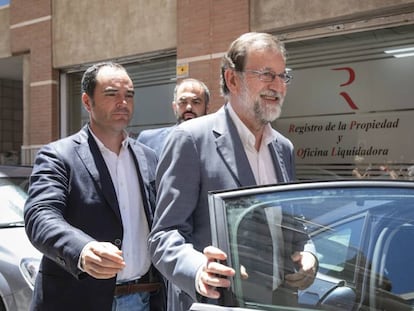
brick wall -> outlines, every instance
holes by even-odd
[[[211,101],[209,112],[214,112],[222,106],[224,101],[220,94],[219,87],[220,65],[220,55],[227,50],[230,43],[241,34],[249,31],[249,0],[224,0],[220,1],[212,0],[197,1],[185,0],[177,0],[177,63],[188,63],[189,67],[189,71],[188,76],[202,80],[209,88],[211,92]]]
[[[30,59],[27,67],[23,67],[24,74],[23,86],[25,94],[28,94],[24,104],[27,116],[23,118],[24,122],[23,127],[24,134],[22,149],[38,148],[38,146],[49,142],[58,138],[59,133],[58,122],[59,118],[58,109],[58,71],[54,70],[52,62],[52,19],[51,15],[52,7],[52,0],[38,0],[34,1],[18,0],[12,0],[10,7],[11,16],[10,14],[11,51],[13,55],[28,55]],[[22,159],[22,163],[30,163],[32,159]]]

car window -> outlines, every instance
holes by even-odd
[[[414,250],[413,246],[414,236],[414,226],[410,224],[402,226],[392,233],[392,237],[389,244],[386,254],[384,270],[386,276],[390,282],[390,289],[394,294],[407,295],[414,294],[414,283],[412,277],[414,274]]]
[[[363,227],[364,217],[358,217],[358,218],[348,221],[337,226],[332,226],[328,229],[314,234],[313,239],[313,243],[315,244],[316,252],[319,262],[319,270],[321,273],[342,279],[350,283],[354,283],[355,279],[355,267],[358,255],[361,256],[367,256],[364,254],[359,254],[361,238],[361,234]]]
[[[306,308],[345,310],[412,310],[414,295],[414,252],[411,246],[414,239],[414,184],[409,182],[377,181],[333,181],[258,187],[209,193],[213,244],[228,253],[227,263],[235,268],[236,276],[231,279],[231,289],[223,291],[220,303],[224,305],[267,310],[273,310],[277,306],[287,306],[299,310]],[[308,288],[300,290],[287,286],[286,275],[297,272],[301,267],[290,258],[295,251],[303,249],[313,251],[319,262],[319,270],[314,281]]]
[[[18,224],[23,224],[23,210],[27,194],[23,189],[11,180],[7,178],[2,177],[0,180],[0,227],[14,226]]]
[[[385,296],[388,292],[402,298],[402,300],[410,302],[411,305],[414,306],[414,284],[413,280],[414,272],[414,267],[412,263],[414,262],[414,251],[412,244],[414,240],[414,225],[404,220],[394,228],[387,228],[383,230],[388,232],[386,232],[383,245],[383,250],[379,252],[383,254],[378,260],[378,268],[380,272],[380,277],[377,281],[377,286],[379,290],[377,295],[381,296]]]

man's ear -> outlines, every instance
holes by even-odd
[[[226,82],[227,87],[231,93],[238,93],[238,91],[240,87],[240,80],[235,70],[230,69],[226,69],[224,73],[224,77]]]
[[[172,101],[171,106],[174,113],[175,114],[177,110],[177,105],[175,101]]]
[[[83,93],[81,98],[82,100],[83,105],[85,109],[89,112],[91,111],[92,101],[90,97],[85,93]]]

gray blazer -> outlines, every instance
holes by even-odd
[[[153,262],[156,267],[170,282],[167,305],[169,310],[188,310],[192,303],[199,298],[195,290],[195,281],[196,273],[205,260],[202,252],[205,247],[211,244],[211,236],[208,201],[208,192],[212,190],[220,190],[255,185],[255,179],[235,126],[230,118],[226,105],[215,113],[181,123],[171,134],[166,143],[158,165],[156,179],[158,192],[157,197],[157,204],[153,226],[149,239],[150,251],[153,257]],[[277,138],[269,146],[276,169],[276,175],[279,182],[287,182],[294,179],[294,156],[292,143],[275,130]]]
[[[123,227],[118,202],[109,172],[97,144],[86,126],[82,130],[71,136],[46,145],[38,152],[30,181],[29,195],[24,211],[26,232],[33,245],[44,254],[36,281],[31,310],[111,310],[116,278],[97,280],[78,269],[79,256],[84,246],[92,240],[111,242],[121,248],[123,237]],[[134,158],[142,194],[144,206],[149,226],[151,225],[155,203],[155,170],[157,162],[154,152],[145,146],[129,138],[131,152]],[[156,300],[158,305],[163,299],[162,292]]]

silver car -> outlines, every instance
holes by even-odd
[[[29,306],[32,298],[34,283],[40,263],[41,253],[34,248],[29,241],[24,230],[23,209],[27,194],[28,179],[31,172],[31,167],[13,166],[0,166],[0,299],[0,311],[4,310],[11,311],[25,311],[29,310]]]

